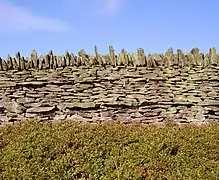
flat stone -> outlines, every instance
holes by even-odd
[[[39,94],[35,93],[27,93],[26,95],[27,97],[36,98],[40,98],[44,97],[44,94],[40,94],[39,92]]]
[[[40,86],[48,84],[48,82],[42,81],[29,81],[27,82],[22,82],[18,83],[18,85],[27,86]]]
[[[65,115],[57,115],[59,114],[55,115],[54,120],[55,121],[65,120],[67,116],[68,115],[63,114]]]
[[[158,102],[158,105],[164,105],[168,107],[169,106],[174,104],[174,102],[166,101],[168,102],[163,101],[165,102],[160,101],[162,102]]]
[[[134,79],[138,78],[142,78],[144,76],[140,75],[136,75],[132,74],[134,75],[130,74],[126,74],[125,76],[124,74],[124,78],[136,78]]]
[[[55,92],[61,92],[65,90],[63,90],[57,85],[47,85],[46,88],[48,91]]]
[[[192,95],[190,96],[187,97],[187,98],[189,102],[201,102],[202,101],[200,97],[196,97]]]
[[[54,106],[50,107],[35,107],[27,109],[27,111],[25,112],[30,113],[45,113],[53,111],[55,108]]]
[[[120,78],[120,76],[116,75],[118,76],[113,76],[100,78],[103,80],[112,81],[119,80]]]
[[[86,121],[86,118],[83,118],[82,116],[75,114],[71,116],[66,118],[68,120],[77,121],[81,122]]]
[[[37,77],[37,81],[48,81],[48,77],[39,77],[38,79]]]
[[[35,103],[28,103],[24,104],[24,106],[29,108],[32,107],[39,107],[43,105],[43,103],[39,102]]]
[[[38,114],[34,113],[26,113],[25,116],[27,118],[34,118],[38,117]]]
[[[16,113],[7,112],[6,116],[7,114],[7,117],[13,118],[18,117],[18,114]]]
[[[174,102],[186,102],[187,100],[185,96],[183,95],[176,95],[173,99]]]
[[[72,108],[77,108],[86,109],[95,108],[96,106],[96,104],[92,102],[86,102],[82,103],[66,103],[65,106],[67,108],[74,109]]]
[[[68,82],[56,80],[52,81],[52,84],[59,85],[63,85],[68,84]]]
[[[59,87],[62,89],[72,89],[73,87],[73,85],[63,85]]]
[[[31,103],[35,101],[35,99],[33,98],[24,97],[22,98],[17,99],[17,102],[23,104],[27,103]]]
[[[139,110],[137,110],[141,113],[150,113],[152,110],[148,107],[139,107]]]
[[[138,78],[134,79],[134,82],[146,82],[147,80],[148,79],[141,77],[143,78]]]
[[[208,118],[212,119],[219,120],[219,116],[215,115],[208,115]]]
[[[139,118],[144,116],[140,113],[138,112],[137,112],[135,113],[131,113],[130,116],[132,118]]]
[[[198,105],[205,106],[219,106],[219,101],[208,100],[204,100],[204,101],[198,103]]]
[[[191,109],[192,112],[199,112],[204,110],[205,109],[201,106],[192,106]]]
[[[14,87],[18,84],[17,83],[9,81],[0,81],[0,88]]]

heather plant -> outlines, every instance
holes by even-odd
[[[31,120],[25,120],[13,126],[5,126],[0,128],[0,179],[123,179],[187,179],[217,179],[219,176],[219,123],[199,126],[192,126],[192,125],[180,127],[169,122],[166,126],[161,128],[155,125],[145,126],[136,124],[128,125],[122,125],[118,123],[98,124],[84,124],[74,123],[69,121],[57,123],[45,123]]]

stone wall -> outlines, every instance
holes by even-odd
[[[33,118],[38,117],[43,120],[59,120],[70,119],[78,121],[99,122],[111,120],[120,120],[126,123],[135,122],[148,123],[163,123],[167,118],[171,118],[177,123],[189,123],[200,122],[219,121],[219,57],[216,53],[215,49],[211,48],[208,54],[201,54],[197,48],[192,49],[190,53],[184,54],[181,50],[177,50],[176,55],[171,48],[164,54],[151,54],[145,55],[144,50],[140,48],[136,54],[129,54],[123,49],[121,53],[116,56],[112,46],[109,46],[110,51],[109,55],[100,55],[95,46],[95,56],[89,55],[82,50],[78,53],[78,56],[68,52],[63,56],[54,56],[51,50],[47,55],[37,57],[36,51],[32,51],[31,57],[26,59],[17,52],[16,57],[9,56],[7,60],[0,59],[0,124],[9,123],[26,118]]]

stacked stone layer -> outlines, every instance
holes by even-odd
[[[204,55],[196,48],[192,49],[189,54],[184,54],[181,50],[177,50],[176,55],[171,48],[164,55],[160,54],[145,55],[144,50],[140,48],[136,54],[129,54],[124,50],[116,56],[112,46],[110,46],[110,54],[105,56],[99,54],[95,46],[95,56],[90,56],[83,50],[76,56],[68,52],[63,56],[54,56],[51,50],[47,55],[38,57],[36,51],[32,51],[30,59],[24,59],[18,52],[15,57],[9,56],[7,60],[0,59],[0,124],[8,123],[28,118],[38,118],[52,121],[68,119],[80,121],[97,122],[105,122],[109,120],[120,120],[126,123],[135,122],[139,122],[147,124],[152,123],[163,123],[167,118],[171,118],[177,123],[209,122],[214,121],[219,121],[219,58],[214,47],[210,49],[209,54]]]

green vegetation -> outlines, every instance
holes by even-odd
[[[12,126],[8,126],[0,128],[0,179],[62,179],[118,179],[122,180],[131,179],[165,179],[208,180],[206,179],[215,180],[219,178],[219,124],[215,123],[207,126],[191,126],[179,127],[170,123],[166,127],[162,128],[151,126],[132,125],[110,124],[97,125],[81,124],[70,122],[54,123],[54,124],[27,120]]]

